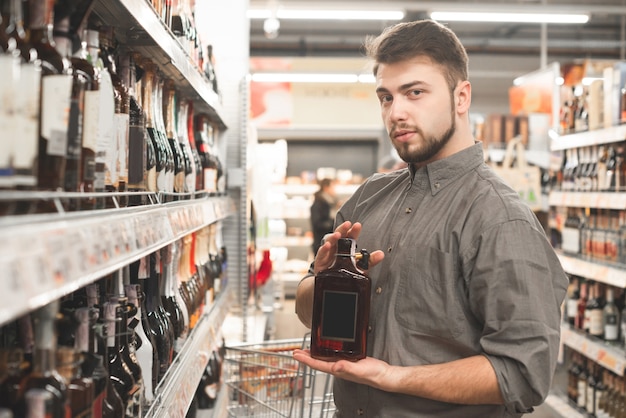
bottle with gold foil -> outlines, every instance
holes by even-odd
[[[82,362],[81,355],[78,351],[70,347],[59,347],[57,354],[57,369],[61,375],[68,383],[68,400],[73,418],[84,418],[92,416],[92,407],[94,400],[94,386],[93,379],[82,375],[80,366]]]
[[[366,250],[361,250],[359,258],[356,253],[356,241],[349,238],[338,239],[335,261],[329,268],[318,273],[315,278],[314,291],[314,300],[311,333],[311,354],[314,358],[330,361],[345,359],[353,361],[366,357],[367,339],[367,330],[369,318],[371,286],[371,282],[364,272],[368,265],[369,255]]]

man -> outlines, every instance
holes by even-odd
[[[325,178],[319,181],[319,190],[314,193],[314,200],[310,209],[310,218],[313,235],[313,242],[312,247],[314,256],[321,245],[322,238],[328,233],[333,232],[334,220],[336,202],[335,181],[329,178]]]
[[[311,268],[310,275],[302,280],[297,290],[296,311],[303,324],[311,326],[314,274],[330,266],[339,237],[355,238],[359,247],[370,250],[371,305],[367,357],[357,362],[341,361],[327,363],[310,357],[308,350],[295,350],[294,359],[335,376],[334,394],[338,417],[518,417],[542,402],[548,394],[556,365],[559,341],[560,307],[566,292],[567,278],[536,217],[513,190],[504,184],[483,161],[482,145],[474,140],[468,116],[471,100],[467,53],[454,33],[434,21],[426,20],[395,25],[367,43],[368,55],[375,60],[376,91],[380,102],[382,117],[392,143],[409,168],[371,176],[337,213],[335,231],[327,236]]]

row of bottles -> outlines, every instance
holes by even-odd
[[[573,327],[594,337],[602,339],[609,343],[619,345],[626,345],[626,306],[625,302],[626,292],[622,289],[596,282],[587,280],[581,277],[571,276],[564,308],[564,319]]]
[[[577,256],[585,259],[611,263],[626,264],[626,211],[606,209],[552,207],[550,211],[550,222],[554,227],[551,232],[553,246],[558,249],[562,249],[565,253]]]
[[[554,190],[571,191],[599,191],[616,192],[626,190],[626,165],[624,161],[626,147],[624,142],[614,144],[596,145],[568,149],[564,151],[563,159],[560,172],[556,174],[552,186]]]
[[[569,355],[569,364],[567,368],[567,395],[569,403],[579,411],[587,416],[601,418],[621,418],[626,417],[626,382],[623,377],[605,369],[596,363],[575,351],[571,351]]]
[[[4,151],[0,160],[0,189],[78,192],[116,192],[135,191],[160,192],[170,196],[170,200],[195,191],[224,192],[223,168],[216,150],[217,130],[207,115],[194,112],[193,104],[178,93],[174,85],[149,58],[140,55],[117,43],[112,27],[103,25],[90,12],[93,0],[67,1],[35,0],[24,2],[20,0],[1,0],[0,43],[0,121],[3,127]],[[0,213],[9,214],[51,211],[53,205],[12,202],[0,208]],[[114,203],[96,198],[64,201],[65,210],[102,208]],[[120,196],[118,206],[141,203]],[[26,25],[23,16],[29,16]]]
[[[42,405],[49,417],[141,417],[154,400],[157,388],[208,304],[212,303],[215,294],[224,286],[226,255],[220,248],[219,228],[212,224],[79,290],[0,328],[0,407],[11,411],[14,416],[27,416]]]
[[[217,76],[215,70],[215,58],[213,54],[213,47],[211,44],[203,45],[202,40],[198,33],[195,15],[195,3],[191,0],[152,0],[151,3],[154,8],[156,13],[179,41],[183,49],[192,60],[210,85],[214,92],[219,95],[220,93],[217,82]]]

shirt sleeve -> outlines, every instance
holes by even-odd
[[[507,221],[492,227],[480,236],[473,249],[473,256],[465,267],[470,270],[468,287],[471,310],[484,325],[480,346],[495,370],[506,408],[513,413],[531,412],[533,406],[539,405],[548,394],[556,366],[560,340],[561,305],[566,292],[568,280],[557,257],[543,232],[524,220]]]

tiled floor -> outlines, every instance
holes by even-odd
[[[295,313],[293,299],[286,299],[282,307],[274,310],[274,332],[273,339],[284,339],[301,338],[309,331],[299,321]],[[525,417],[534,418],[559,418],[564,416],[554,413],[552,408],[546,405],[542,405],[534,409],[536,410],[533,413],[524,415]],[[571,415],[563,415],[569,418]]]

